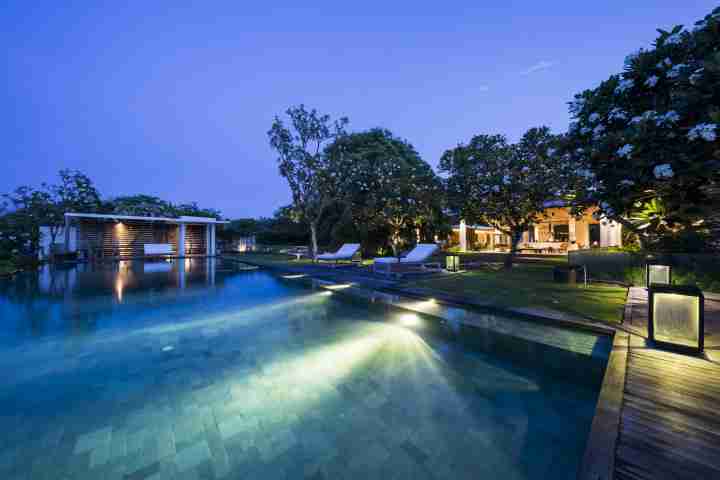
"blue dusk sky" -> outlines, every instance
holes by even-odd
[[[442,1],[285,2],[219,1],[192,2],[134,1],[43,1],[7,0],[0,8],[0,43],[4,49],[0,92],[2,169],[0,193],[22,185],[54,180],[60,168],[78,169],[91,176],[105,196],[141,193],[218,208],[229,218],[266,215],[290,201],[289,189],[279,174],[266,134],[274,115],[282,113],[288,106],[303,103],[335,116],[349,116],[351,131],[381,126],[410,141],[429,164],[436,166],[443,151],[479,133],[503,133],[515,141],[527,128],[544,124],[559,133],[568,126],[567,102],[577,93],[622,70],[624,56],[654,41],[656,29],[694,23],[716,6],[716,2],[695,0],[515,1]]]

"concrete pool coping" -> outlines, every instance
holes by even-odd
[[[594,416],[578,475],[578,480],[611,480],[614,476],[616,447],[619,436],[628,358],[630,334],[622,331],[616,331],[613,336],[613,342]]]

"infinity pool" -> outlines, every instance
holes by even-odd
[[[325,290],[314,290],[259,270],[249,271],[222,261],[190,260],[175,262],[121,262],[100,268],[87,266],[38,273],[0,282],[0,453],[0,479],[200,479],[229,478],[388,479],[491,478],[514,479],[575,478],[595,408],[602,373],[591,371],[582,383],[543,368],[542,362],[523,362],[525,347],[509,348],[511,355],[496,355],[441,331],[430,317],[415,317],[407,323],[407,314],[343,300],[341,295]],[[566,332],[575,341],[593,341],[593,334]],[[552,364],[551,351],[543,354]]]

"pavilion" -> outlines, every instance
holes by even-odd
[[[87,213],[65,213],[65,245],[70,245],[84,258],[122,259],[133,258],[141,258],[147,255],[148,246],[158,247],[176,257],[209,256],[216,256],[216,230],[218,225],[223,225],[230,222],[208,217],[180,216],[176,218]]]

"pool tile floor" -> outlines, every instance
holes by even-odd
[[[25,353],[45,361],[15,372],[0,390],[0,478],[71,480],[245,479],[488,478],[518,479],[574,477],[594,411],[595,390],[502,361],[417,332],[378,321],[364,309],[329,300],[276,310],[272,318],[240,323],[231,315],[208,330],[202,321],[189,328],[143,331],[127,336],[67,341],[50,340],[24,347]],[[173,320],[178,324],[204,319],[201,308]],[[0,363],[18,351],[0,354]]]

